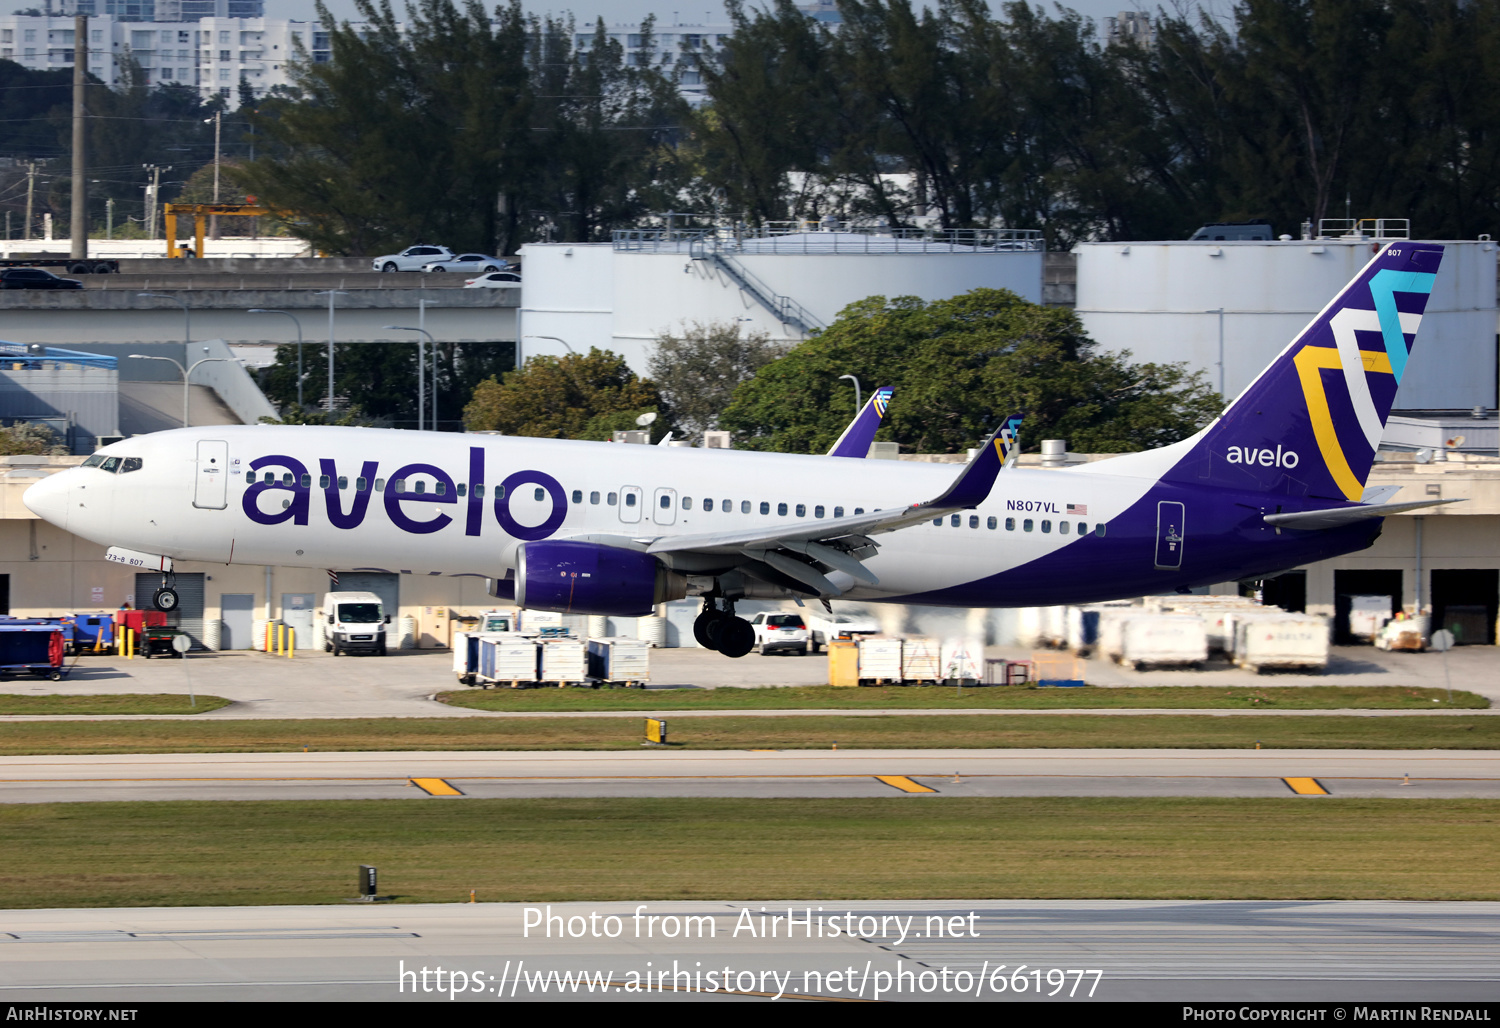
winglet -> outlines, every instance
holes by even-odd
[[[880,387],[874,392],[861,410],[828,452],[828,456],[860,458],[866,457],[875,434],[879,427],[893,392],[893,387]]]
[[[941,496],[917,506],[922,509],[945,508],[975,508],[987,498],[1003,465],[1004,455],[1008,452],[1005,443],[1008,432],[1013,436],[1012,419],[1007,419],[989,438],[968,463],[957,478]]]

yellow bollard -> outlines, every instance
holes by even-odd
[[[127,625],[121,628],[124,634],[124,647],[127,660],[133,659],[134,653],[134,639],[132,630]]]
[[[288,628],[288,644],[286,654],[288,659],[293,658],[295,646],[295,628]]]

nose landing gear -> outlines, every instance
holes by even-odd
[[[694,635],[699,645],[707,649],[716,650],[726,656],[736,658],[744,656],[754,648],[755,641],[754,630],[749,623],[733,614],[734,600],[726,600],[724,610],[717,609],[713,598],[705,598],[703,610],[694,623]]]
[[[181,600],[175,588],[175,575],[169,573],[163,576],[162,585],[154,592],[152,599],[152,604],[157,610],[169,612],[177,609]]]

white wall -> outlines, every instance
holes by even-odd
[[[1226,395],[1236,396],[1366,264],[1372,255],[1370,241],[1300,240],[1285,242],[1170,242],[1078,244],[1077,312],[1090,336],[1107,351],[1129,350],[1138,362],[1184,362],[1205,372],[1211,385],[1218,386],[1218,314],[1204,312],[1224,307],[1224,382]],[[1496,407],[1496,247],[1491,241],[1447,242],[1444,260],[1424,317],[1419,344],[1395,403],[1398,408],[1468,408],[1477,405]]]

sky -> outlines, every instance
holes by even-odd
[[[597,18],[603,17],[607,24],[637,24],[649,14],[656,14],[658,27],[663,29],[677,20],[687,23],[709,21],[714,23],[726,21],[722,5],[712,0],[579,0],[569,3],[558,0],[522,0],[526,11],[540,15],[562,15],[571,12],[579,25],[592,25]],[[1098,22],[1123,10],[1155,10],[1156,3],[1142,3],[1137,0],[1070,0],[1065,5]],[[302,20],[312,20],[316,17],[313,0],[265,0],[266,17]],[[353,0],[327,0],[328,7],[337,18],[354,20],[357,16]],[[398,12],[404,9],[400,0],[392,0]],[[1046,6],[1050,14],[1056,9],[1049,2]],[[487,0],[487,6],[494,7],[494,0]],[[759,6],[752,1],[748,6]]]

